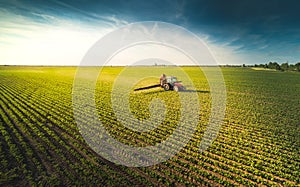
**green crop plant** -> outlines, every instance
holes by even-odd
[[[0,186],[34,186],[38,185],[47,186],[81,186],[85,185],[98,186],[163,186],[172,185],[201,186],[205,185],[218,186],[257,186],[261,185],[270,186],[296,186],[300,184],[300,133],[299,119],[300,113],[300,77],[298,72],[259,71],[249,68],[222,68],[227,91],[226,115],[217,138],[205,152],[199,152],[199,146],[208,123],[211,109],[211,99],[210,88],[204,75],[199,67],[181,67],[193,82],[199,100],[200,106],[199,111],[188,111],[199,116],[199,121],[195,132],[189,142],[173,157],[157,165],[146,167],[127,167],[112,163],[97,154],[85,141],[81,135],[74,118],[72,103],[72,89],[76,67],[32,67],[0,66]],[[151,111],[148,106],[153,99],[159,99],[163,101],[166,107],[166,114],[161,124],[150,131],[144,132],[135,131],[125,126],[118,120],[112,105],[112,91],[115,80],[125,67],[104,67],[98,78],[94,92],[97,113],[104,126],[111,136],[122,143],[137,147],[143,147],[155,145],[167,139],[174,132],[181,115],[179,97],[178,92],[163,92],[160,88],[138,92],[132,92],[135,87],[147,86],[157,79],[152,78],[141,80],[136,84],[130,93],[129,101],[131,114],[138,119],[149,119]],[[165,71],[166,75],[172,71],[165,67],[131,67],[133,72],[158,71]],[[115,154],[126,159],[130,160],[133,156],[120,150]],[[166,151],[176,150],[179,145],[175,140]],[[81,115],[85,116],[85,122],[89,124],[91,117],[84,111],[80,111]],[[130,115],[124,115],[124,121],[131,123]],[[178,133],[178,138],[186,138],[186,132]],[[190,124],[186,122],[185,127],[189,128]],[[188,91],[190,85],[185,85]],[[118,107],[122,108],[121,103]]]

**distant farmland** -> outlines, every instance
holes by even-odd
[[[248,68],[222,68],[227,90],[227,102],[225,119],[217,138],[207,151],[198,153],[199,144],[206,128],[210,113],[210,90],[204,74],[195,67],[182,67],[194,83],[201,106],[198,125],[195,133],[192,138],[184,148],[172,158],[160,164],[148,167],[125,167],[108,161],[97,154],[86,144],[79,131],[73,115],[72,100],[72,88],[76,67],[34,67],[0,66],[0,162],[0,186],[32,186],[36,185],[91,186],[166,186],[170,185],[219,186],[254,186],[258,185],[273,186],[296,186],[300,184],[300,72],[259,71]],[[113,82],[123,67],[104,67],[97,83],[95,99],[99,116],[107,129],[115,139],[128,145],[143,146],[152,145],[163,140],[171,134],[178,119],[180,106],[176,102],[179,93],[170,91],[166,92],[159,88],[143,91],[131,95],[131,110],[137,118],[146,119],[149,115],[148,106],[152,98],[161,98],[167,106],[170,115],[159,128],[147,133],[136,133],[125,128],[117,121],[112,109],[110,97]],[[167,68],[165,67],[131,67],[140,72],[147,71],[157,71],[151,68]],[[147,80],[139,85],[148,84],[153,80]]]

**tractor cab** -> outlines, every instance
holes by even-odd
[[[178,81],[176,77],[174,76],[167,76],[165,82],[166,83],[161,86],[163,87],[165,91],[172,90],[177,91],[181,91],[185,90],[185,88],[180,82],[182,81]]]
[[[166,78],[166,82],[170,84],[174,84],[174,83],[178,82],[177,78],[174,76],[169,76]]]

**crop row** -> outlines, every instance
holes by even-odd
[[[295,186],[300,183],[299,174],[300,167],[298,153],[297,139],[293,142],[291,136],[297,134],[291,130],[282,131],[284,124],[293,129],[297,120],[297,113],[289,112],[289,118],[282,118],[283,107],[298,100],[292,99],[287,99],[277,102],[274,95],[268,97],[260,92],[264,91],[268,94],[272,94],[268,85],[263,85],[261,89],[254,88],[245,81],[234,85],[229,81],[228,109],[225,121],[214,143],[205,152],[199,153],[199,145],[207,126],[210,110],[210,95],[198,92],[199,99],[201,103],[201,111],[190,111],[190,115],[198,115],[199,121],[191,140],[175,156],[164,162],[154,166],[142,168],[133,168],[115,165],[98,155],[87,145],[79,132],[72,110],[72,78],[67,76],[49,77],[50,74],[29,74],[15,73],[14,77],[7,75],[0,77],[0,123],[0,143],[1,175],[0,184],[13,185],[45,185],[49,184],[66,185],[100,184],[105,185],[153,185],[157,186],[166,185],[195,185],[230,186],[235,185],[253,186],[257,185],[274,186],[282,185],[289,186]],[[146,132],[136,132],[120,123],[112,108],[111,97],[112,77],[97,83],[95,98],[99,117],[109,134],[118,141],[128,145],[145,147],[151,145],[156,145],[170,137],[174,131],[181,115],[179,98],[176,92],[151,92],[130,94],[130,106],[131,114],[140,119],[145,119],[150,116],[148,105],[152,99],[157,98],[163,99],[167,109],[164,121],[153,130]],[[76,120],[86,124],[85,131],[97,136],[98,127],[94,125],[93,117],[87,106],[85,111],[76,111],[79,116]],[[184,139],[193,132],[190,121],[184,124],[186,129],[178,133],[171,145],[161,152],[175,151],[182,146],[178,140]],[[123,160],[133,160],[135,156],[120,149],[113,153],[120,156]],[[194,76],[198,86],[208,86],[200,78]],[[123,120],[133,126],[132,121],[129,115],[123,115]],[[124,103],[119,103],[118,109],[123,110]],[[272,113],[272,106],[280,109]],[[276,120],[281,120],[274,126],[270,125]],[[288,90],[281,94],[289,94]],[[253,96],[253,92],[260,93]],[[86,103],[82,98],[82,104]]]

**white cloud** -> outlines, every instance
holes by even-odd
[[[211,52],[216,60],[217,60],[218,64],[224,65],[229,64],[238,64],[245,63],[245,62],[241,55],[236,52],[238,51],[235,51],[241,47],[242,46],[236,46],[222,45],[218,45],[208,41],[206,41],[207,44]]]
[[[107,33],[121,26],[128,24],[125,20],[119,19],[115,16],[100,16],[99,20],[95,19],[95,23],[88,23],[84,24],[74,20],[65,19],[44,13],[31,12],[32,15],[39,17],[46,21],[45,23],[35,21],[34,19],[11,13],[3,9],[0,9],[0,15],[2,19],[0,21],[1,26],[0,35],[0,48],[1,52],[0,59],[0,65],[61,65],[78,65],[90,47],[103,36]],[[233,47],[228,44],[217,44],[210,40],[210,36],[201,34],[197,34],[207,45],[215,58],[219,64],[241,64],[242,61],[236,51],[237,47]],[[162,46],[154,48],[152,46],[145,46],[142,48],[130,49],[130,52],[134,54],[140,53],[140,56],[147,56],[151,47],[151,54],[156,54],[157,57],[170,56],[168,59],[173,63],[185,65],[190,64],[183,56],[173,49],[168,49]],[[126,60],[130,59],[131,54],[125,53],[127,57],[122,56],[123,60],[119,59],[118,65],[125,65]],[[156,28],[154,27],[151,32],[155,32]],[[182,38],[180,39],[183,41],[189,41]],[[93,17],[97,17],[97,15],[90,15]],[[130,62],[135,61],[132,58]]]
[[[89,65],[95,65],[100,62],[92,59],[106,58],[105,56],[110,54],[115,55],[107,65],[129,65],[138,61],[149,59],[161,59],[177,65],[215,65],[217,64],[211,53],[210,47],[209,47],[195,36],[186,30],[168,23],[139,22],[117,31],[107,36],[107,38],[97,45],[97,49],[106,55],[100,55],[96,50],[90,53],[91,55],[88,59]],[[119,49],[119,52],[114,50]],[[108,48],[104,46],[111,46]],[[152,66],[155,62],[153,60]]]
[[[21,65],[78,65],[86,52],[94,43],[104,35],[112,30],[114,28],[101,26],[101,25],[94,27],[73,22],[69,20],[59,18],[44,14],[35,14],[49,20],[54,24],[39,23],[30,18],[16,15],[6,11],[0,10],[1,17],[4,18],[0,22],[1,26],[0,35],[1,35],[0,42],[0,48],[1,52],[0,61],[0,65],[14,65],[12,64]]]
[[[107,64],[108,65],[125,65],[123,64],[130,65],[139,62],[139,65],[153,65],[156,63],[162,65],[162,63],[166,65],[165,61],[166,62],[170,62],[167,64],[180,65],[195,65],[195,63],[185,55],[181,52],[173,48],[158,44],[153,44],[149,43],[147,44],[137,45],[129,47],[121,51],[114,56]],[[144,61],[146,59],[152,59],[154,60]],[[144,64],[144,62],[148,63],[149,64]]]

